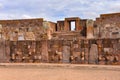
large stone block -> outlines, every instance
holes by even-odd
[[[62,51],[63,55],[63,63],[69,63],[70,61],[70,47],[68,46],[63,46],[63,53]]]
[[[42,50],[41,48],[42,52],[41,50],[42,61],[44,62],[48,62],[49,59],[48,54],[48,47],[46,39],[45,41],[42,41],[42,48],[41,46]]]
[[[93,20],[87,20],[86,24],[87,26],[87,38],[94,38],[93,32],[94,32],[93,24],[94,24]]]
[[[89,62],[90,64],[94,64],[98,63],[98,48],[96,44],[92,44],[90,49],[89,58]]]

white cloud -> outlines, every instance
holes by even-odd
[[[65,1],[59,0],[23,0],[12,0],[10,3],[10,0],[0,0],[0,7],[1,11],[0,12],[0,18],[3,19],[14,19],[19,18],[17,19],[26,18],[44,18],[48,20],[56,21],[60,19],[62,19],[66,17],[70,17],[73,16],[83,18],[90,18],[94,19],[100,15],[102,13],[115,12],[119,12],[120,10],[120,1],[118,0],[87,0],[63,0]],[[5,6],[3,7],[2,7],[3,5]]]
[[[109,6],[109,10],[108,8],[109,12],[120,12],[120,2],[118,3],[110,4]]]
[[[4,7],[3,6],[2,2],[1,4],[0,2],[0,8]]]
[[[24,14],[21,16],[23,19],[32,18],[34,17]]]

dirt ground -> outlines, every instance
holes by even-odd
[[[39,68],[33,67],[35,68],[29,67],[31,68],[27,67],[21,67],[23,68],[19,67],[0,67],[0,80],[120,80],[120,71],[118,70],[112,70],[100,69],[80,68],[75,69],[71,68],[57,68],[53,67]]]

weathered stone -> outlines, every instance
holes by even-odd
[[[26,32],[25,35],[25,40],[35,40],[35,36],[33,32]]]
[[[120,20],[120,16],[119,18],[120,14],[120,13],[114,13],[110,14],[104,14],[100,15],[100,17],[98,20],[97,18],[95,22],[96,24],[99,29],[99,31],[95,34],[99,34],[97,35],[100,36],[103,38],[120,38],[120,32],[119,34],[120,30],[120,24],[119,26]]]
[[[87,20],[86,24],[87,26],[87,37],[88,39],[93,38],[94,38],[93,31],[94,31],[93,24],[94,24],[93,20]]]
[[[70,61],[70,47],[68,46],[63,46],[63,53],[62,51],[63,55],[63,63],[69,63]]]
[[[90,64],[94,64],[98,63],[98,49],[96,44],[92,44],[90,49],[89,58],[89,62]]]
[[[5,49],[5,41],[1,39],[0,42],[0,62],[6,62],[6,58]]]
[[[87,48],[85,48],[84,52],[85,50],[85,63],[88,63],[89,59],[88,56],[89,58],[89,49]]]
[[[10,62],[8,60],[15,62],[57,62],[57,63],[61,62],[68,63],[72,61],[73,59],[74,63],[91,63],[95,64],[99,61],[100,64],[118,64],[120,60],[120,55],[119,57],[120,49],[120,39],[119,41],[120,35],[120,24],[119,26],[120,20],[120,13],[115,13],[113,14],[104,14],[99,17],[101,18],[97,18],[96,21],[91,20],[87,19],[81,19],[77,17],[65,18],[65,20],[61,21],[57,21],[57,23],[52,22],[48,21],[43,21],[43,19],[32,19],[12,20],[0,20],[0,24],[2,25],[2,27],[0,26],[0,45],[1,43],[0,50],[1,54],[0,55],[0,59]],[[72,27],[71,22],[73,21],[75,22],[74,31],[72,31]],[[6,44],[6,41],[10,42],[10,44]],[[5,61],[0,61],[3,62]]]
[[[42,50],[41,48],[42,52],[41,50],[42,61],[44,62],[48,62],[49,58],[48,57],[48,50],[47,41],[42,41],[42,48],[41,46]]]

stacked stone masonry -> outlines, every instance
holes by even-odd
[[[91,19],[80,19],[79,17],[75,17],[65,18],[65,20],[59,21],[57,21],[57,23],[49,21],[45,21],[43,18],[33,19],[10,20],[0,20],[0,62],[27,63],[49,63],[68,63],[89,64],[111,64],[109,65],[119,64],[120,66],[120,13],[113,13],[111,14],[102,14],[98,19],[97,17],[95,21]],[[75,28],[74,30],[70,29],[72,28],[71,22],[75,21]]]

